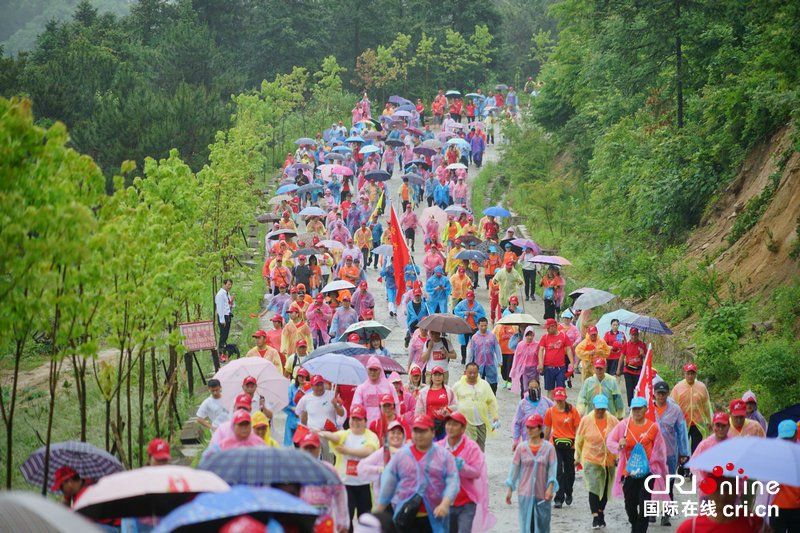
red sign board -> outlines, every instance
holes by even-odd
[[[213,321],[199,321],[179,324],[180,334],[186,337],[184,344],[189,351],[196,351],[214,349],[217,347],[214,324]]]

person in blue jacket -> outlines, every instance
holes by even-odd
[[[413,263],[409,263],[404,269],[404,276],[407,289],[413,287],[415,281],[419,280],[420,270],[418,266]]]
[[[432,313],[447,313],[448,309],[447,304],[451,290],[451,285],[448,278],[444,275],[444,271],[441,266],[437,266],[434,271],[434,275],[427,280],[425,287],[430,299],[429,308]]]
[[[477,330],[480,319],[487,317],[483,307],[475,298],[474,291],[471,290],[466,293],[466,298],[458,303],[455,307],[453,313],[458,316],[466,320],[473,327],[473,332],[468,334],[460,334],[458,338],[461,345],[461,357],[462,365],[466,364],[467,347],[473,335]]]
[[[396,302],[397,288],[395,279],[393,266],[391,261],[387,261],[385,267],[380,271],[380,275],[385,285],[388,304],[389,313],[391,317],[396,316]]]
[[[442,209],[446,209],[450,204],[449,188],[448,187],[444,180],[440,180],[434,191],[434,203]]]
[[[423,297],[423,291],[419,288],[415,288],[412,293],[412,297],[408,302],[406,306],[406,322],[408,329],[405,341],[406,348],[408,347],[411,337],[418,327],[419,322],[424,318],[430,314],[428,303]]]
[[[372,249],[376,248],[381,245],[381,239],[383,232],[383,228],[378,219],[378,214],[374,215],[370,224],[370,228],[372,236]],[[374,266],[374,270],[378,270],[379,264],[380,256],[372,254],[370,260]],[[391,263],[391,261],[387,261],[387,263]],[[365,268],[369,266],[369,263]]]

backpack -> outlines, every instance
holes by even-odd
[[[543,294],[543,298],[546,300],[554,300],[555,296],[555,290],[551,287],[546,287],[544,290]]]

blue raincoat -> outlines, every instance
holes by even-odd
[[[431,314],[429,310],[428,304],[424,298],[421,301],[419,313],[415,313],[413,305],[413,299],[408,301],[406,309],[406,321],[407,325],[411,330],[411,324],[421,321],[425,317]]]
[[[426,291],[429,295],[430,303],[429,308],[432,313],[447,313],[447,304],[451,290],[451,285],[449,279],[444,275],[444,271],[441,266],[437,266],[434,271],[434,275],[429,278],[426,283]],[[445,290],[433,290],[442,286]]]
[[[471,310],[468,306],[468,300],[464,299],[455,306],[453,313],[454,314],[466,320],[466,311],[476,312],[474,319],[476,326],[480,318],[485,318],[486,314],[484,309],[481,304],[476,301],[478,300],[473,300],[473,306]],[[461,345],[466,345],[467,343],[466,335],[460,334],[458,338]]]
[[[546,489],[549,483],[553,483],[552,495],[558,491],[558,484],[556,477],[557,454],[554,446],[550,442],[542,440],[541,445],[536,455],[534,456],[527,440],[520,443],[515,450],[506,484],[506,486],[518,490],[519,512],[519,529],[521,533],[528,533],[532,530],[531,523],[535,520],[535,533],[549,533],[550,529],[551,505],[552,500],[548,501],[544,500]]]

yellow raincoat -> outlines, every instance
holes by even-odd
[[[467,433],[473,440],[477,437],[476,427],[476,413],[480,418],[491,438],[497,435],[492,428],[493,419],[499,419],[497,399],[487,381],[479,378],[477,384],[472,386],[467,383],[467,377],[463,376],[452,388],[457,400],[457,410],[463,414],[468,421]]]
[[[612,486],[614,482],[616,472],[615,461],[617,456],[609,451],[606,444],[606,437],[620,421],[607,411],[606,416],[607,424],[605,429],[602,433],[595,420],[595,410],[583,417],[576,433],[575,448],[575,461],[581,463],[587,488],[590,492],[599,495],[603,494],[604,483],[610,500]],[[605,467],[610,468],[607,475]]]
[[[581,373],[583,382],[594,374],[593,360],[599,357],[605,359],[610,353],[610,348],[604,340],[598,334],[596,340],[592,341],[588,332],[585,337],[575,348],[575,353],[581,362]]]
[[[709,394],[705,385],[697,379],[690,387],[685,379],[675,385],[672,390],[670,396],[678,405],[682,409],[687,426],[687,431],[693,423],[700,431],[704,438],[708,433],[708,426],[712,420],[712,412]]]
[[[450,250],[446,259],[445,270],[448,275],[454,274],[459,266],[464,266],[466,269],[466,261],[462,260],[456,260],[452,257],[465,249],[463,247],[459,247],[453,246]]]
[[[267,425],[267,431],[264,437],[264,441],[266,442],[267,446],[274,447],[279,447],[279,445],[271,436],[271,425],[268,419],[265,414],[261,411],[257,411],[252,415],[252,419],[251,421],[252,427],[266,423]]]
[[[499,302],[502,307],[507,307],[509,304],[509,298],[517,293],[517,286],[521,286],[524,282],[516,269],[512,268],[510,272],[505,268],[498,269],[493,279],[496,281],[499,287]]]

